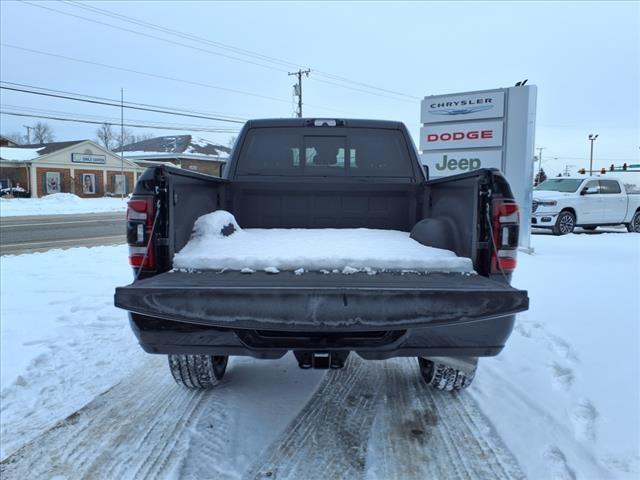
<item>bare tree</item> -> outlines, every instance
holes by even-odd
[[[116,140],[116,136],[113,131],[110,124],[104,122],[96,131],[97,139],[106,149],[111,150],[115,145]]]
[[[236,136],[232,136],[229,140],[227,144],[227,146],[231,149],[233,149],[234,146],[237,138]]]
[[[122,133],[120,130],[116,136],[116,141],[117,149],[132,143],[136,143],[136,137],[133,132],[129,129],[125,128]]]
[[[3,136],[13,142],[19,145],[24,143],[25,139],[25,136],[19,132],[13,132],[11,133]]]
[[[33,132],[33,136],[35,143],[40,144],[49,143],[54,140],[54,135],[53,130],[49,124],[42,122],[37,122],[32,128]]]

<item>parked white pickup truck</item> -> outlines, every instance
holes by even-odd
[[[640,194],[627,194],[623,183],[618,179],[594,177],[584,178],[555,178],[544,181],[533,190],[533,203],[532,226],[540,228],[550,228],[555,235],[564,235],[572,232],[576,226],[591,230],[599,226],[608,226],[624,224],[630,232],[640,233]]]

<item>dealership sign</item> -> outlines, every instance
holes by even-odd
[[[463,151],[451,151],[434,153],[432,152],[422,154],[422,162],[429,167],[430,176],[435,177],[463,173],[484,168],[496,168],[500,169],[502,165],[502,154],[500,150],[482,150],[470,151],[467,150]]]
[[[72,162],[77,163],[103,164],[106,164],[106,155],[84,154],[76,153],[72,153],[72,159],[71,157]]]
[[[433,97],[428,97],[422,102],[421,113],[421,121],[423,124],[444,122],[448,121],[471,120],[495,118],[502,118],[504,115],[504,92],[500,91],[491,92]]]
[[[484,168],[498,168],[507,177],[520,208],[520,245],[530,249],[530,217],[532,198],[534,137],[537,89],[534,85],[424,97],[421,104],[421,124],[419,145],[422,163],[428,167],[430,179],[465,173]]]
[[[502,121],[491,121],[489,122],[459,123],[448,123],[441,125],[424,125],[421,130],[420,146],[421,150],[451,149],[502,146],[503,137],[503,125]]]

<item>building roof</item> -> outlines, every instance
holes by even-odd
[[[56,142],[41,144],[16,145],[4,147],[0,147],[0,159],[15,162],[26,162],[37,158],[80,143],[86,142],[88,140],[75,140],[77,141]]]
[[[205,157],[221,157],[226,158],[230,152],[230,148],[221,145],[215,144],[205,139],[200,138],[196,138],[191,135],[176,135],[157,137],[126,145],[121,149],[127,157],[137,157],[153,155],[162,155],[173,154],[175,159],[175,154],[182,154]],[[181,155],[180,158],[185,158]]]
[[[9,147],[0,146],[0,161],[6,162],[17,163],[21,162],[25,163],[37,161],[46,156],[82,144],[89,144],[93,150],[97,149],[102,152],[114,156],[118,156],[113,152],[106,149],[92,140],[74,140],[76,141],[56,142],[41,144],[18,145]],[[138,165],[130,160],[124,159],[129,167],[138,168]]]

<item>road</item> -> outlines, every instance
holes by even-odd
[[[315,391],[290,421],[278,426],[277,404],[294,386],[287,375],[270,376],[266,364],[243,362],[231,366],[230,379],[212,391],[200,392],[179,387],[170,379],[165,359],[150,355],[140,368],[88,404],[28,443],[0,463],[1,478],[73,478],[136,479],[176,478],[234,479],[325,479],[524,479],[517,461],[495,432],[468,392],[453,394],[431,390],[420,380],[415,359],[397,359],[385,362],[365,362],[353,354],[345,369],[325,372]],[[265,430],[256,403],[269,413],[271,427]],[[263,440],[247,449],[247,438],[257,436]]]
[[[0,217],[0,254],[17,254],[48,250],[54,248],[66,248],[78,246],[92,246],[125,243],[125,219],[123,211],[122,212],[100,213],[69,215],[52,215],[13,217]]]

